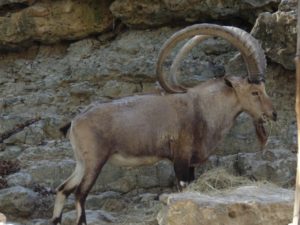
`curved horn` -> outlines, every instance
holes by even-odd
[[[177,78],[179,74],[179,70],[178,69],[183,58],[197,45],[203,41],[209,38],[211,36],[203,35],[196,35],[196,36],[192,38],[187,42],[184,45],[180,50],[173,61],[173,62],[170,68],[171,79],[174,85],[178,86],[182,91],[186,91],[186,88],[182,86],[178,83]]]
[[[197,24],[188,27],[179,31],[174,34],[165,42],[160,51],[158,59],[156,71],[158,76],[158,79],[162,87],[168,92],[174,93],[183,92],[182,88],[172,86],[166,82],[165,75],[163,71],[163,63],[166,58],[169,54],[174,46],[179,42],[187,38],[190,38],[196,35],[205,35],[216,36],[221,37],[228,41],[240,51],[246,64],[247,69],[250,83],[251,82],[257,83],[264,80],[264,75],[266,67],[266,62],[264,53],[260,45],[257,40],[248,33],[240,28],[210,24]]]

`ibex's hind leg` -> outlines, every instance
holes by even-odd
[[[86,198],[91,189],[95,182],[101,170],[107,159],[107,157],[102,158],[101,156],[102,159],[97,160],[99,161],[93,161],[95,162],[90,161],[86,168],[85,173],[82,180],[79,185],[75,191],[76,207],[77,215],[76,224],[79,225],[86,225],[85,204]]]
[[[79,163],[77,163],[75,170],[72,175],[57,188],[57,192],[55,200],[52,222],[55,225],[60,225],[61,223],[63,206],[66,199],[76,188],[79,184],[81,182],[84,170],[83,166]]]

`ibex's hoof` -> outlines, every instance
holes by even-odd
[[[182,188],[186,188],[188,186],[188,182],[180,181],[179,183],[181,187]]]
[[[61,218],[52,218],[50,224],[53,225],[61,225]]]
[[[186,188],[188,186],[188,182],[180,181],[177,183],[177,188],[179,192],[182,192],[184,188]]]

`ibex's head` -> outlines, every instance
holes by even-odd
[[[266,92],[264,82],[262,81],[258,83],[253,83],[249,82],[248,78],[232,77],[225,77],[225,81],[228,86],[232,87],[242,108],[243,111],[247,113],[253,118],[257,136],[262,146],[266,145],[267,139],[267,134],[263,125],[264,122],[269,119],[276,121],[277,119],[277,114],[269,97]]]
[[[198,24],[191,26],[177,32],[167,40],[160,51],[156,70],[160,84],[167,92],[174,93],[185,92],[186,88],[177,83],[177,77],[180,73],[178,68],[183,59],[196,45],[212,36],[222,37],[228,41],[239,50],[245,62],[248,73],[248,79],[228,77],[224,80],[234,88],[243,110],[250,114],[253,117],[258,137],[262,145],[266,144],[267,136],[262,123],[268,118],[276,120],[277,115],[269,98],[266,92],[264,83],[265,79],[266,61],[264,52],[257,40],[245,31],[235,27],[222,26],[211,24]],[[180,50],[176,56],[171,66],[170,73],[165,73],[164,68],[164,62],[177,43],[187,38],[191,38]],[[171,79],[166,79],[166,75],[169,75]]]
[[[251,115],[254,120],[258,122],[260,121],[262,122],[269,118],[276,121],[277,117],[276,111],[275,111],[270,98],[269,97],[266,92],[264,82],[257,83],[253,83],[249,82],[248,78],[232,77],[225,77],[226,84],[233,88],[239,102],[243,110],[244,111]]]

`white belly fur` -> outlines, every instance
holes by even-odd
[[[113,154],[109,159],[110,160],[108,161],[117,166],[132,167],[136,167],[146,165],[150,165],[154,164],[159,161],[163,159],[155,156],[140,156],[140,157],[124,155],[116,153],[117,154]]]

